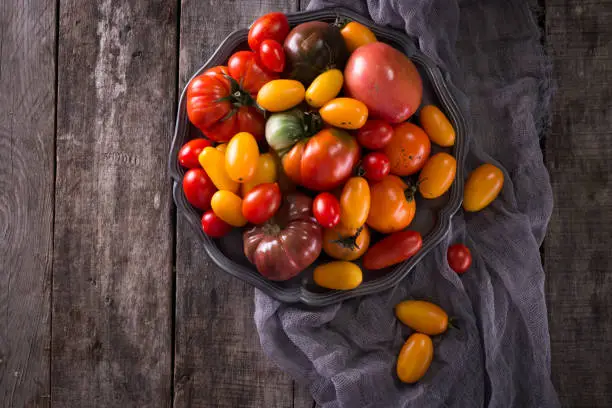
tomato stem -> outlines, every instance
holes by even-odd
[[[408,202],[412,201],[415,199],[419,186],[422,181],[423,180],[420,180],[415,183],[411,181],[409,181],[409,183],[408,187],[404,192],[406,198]]]
[[[356,234],[346,237],[341,236],[343,235],[338,234],[338,239],[331,242],[336,243],[347,249],[352,250],[360,249],[360,247],[357,243],[357,240],[363,229],[363,225],[357,229]]]
[[[452,317],[451,317],[448,322],[448,326],[453,329],[460,331],[460,329],[457,325],[453,324],[456,323],[456,319]]]

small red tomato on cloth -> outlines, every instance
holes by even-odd
[[[209,210],[211,201],[213,195],[217,190],[209,176],[201,167],[197,169],[191,169],[186,172],[182,183],[185,196],[188,202],[193,206],[201,210]]]
[[[203,149],[212,145],[212,143],[207,139],[201,138],[197,138],[188,142],[179,149],[178,158],[179,162],[183,167],[192,169],[195,168],[200,168],[201,166],[198,160],[198,156]]]
[[[271,71],[280,73],[284,70],[285,62],[285,56],[284,51],[282,45],[278,42],[274,40],[269,39],[263,41],[260,46],[259,53],[259,57],[264,67]]]
[[[277,183],[264,183],[257,186],[247,193],[243,199],[242,204],[242,214],[250,223],[257,224],[262,224],[271,218],[278,210],[280,208],[282,197],[280,189]]]
[[[209,237],[216,238],[221,238],[227,234],[231,231],[233,227],[218,217],[212,210],[208,210],[203,214],[201,219],[201,223],[203,230]]]
[[[332,193],[324,192],[316,196],[313,202],[313,213],[318,223],[325,228],[333,228],[340,222],[340,205],[338,200]]]
[[[371,119],[366,122],[364,126],[359,129],[356,137],[360,145],[368,149],[375,150],[384,148],[391,140],[393,136],[393,127],[385,121],[378,119]]]
[[[468,270],[472,262],[472,258],[470,250],[465,245],[461,244],[454,244],[449,247],[447,251],[447,259],[450,267],[458,274],[462,274]]]
[[[379,152],[372,152],[363,157],[361,167],[363,171],[363,176],[370,181],[378,181],[382,180],[385,176],[389,174],[390,170],[390,161],[388,157],[383,153]]]

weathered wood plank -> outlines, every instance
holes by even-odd
[[[261,349],[253,320],[253,288],[228,276],[213,264],[205,253],[196,236],[179,213],[177,221],[175,368],[175,407],[293,407],[293,381],[265,358]],[[261,2],[236,2],[218,1],[204,2],[186,1],[182,3],[180,28],[180,89],[182,89],[193,71],[203,63],[227,34],[239,27],[247,27],[257,16],[273,10],[297,10],[297,1],[286,2],[274,0]]]
[[[56,0],[25,2],[14,0],[3,0],[0,4],[0,407],[49,407],[50,288],[51,282],[53,237],[55,84],[56,62],[55,54]]]
[[[546,24],[548,49],[553,58],[558,90],[555,100],[552,129],[546,141],[546,156],[555,195],[555,206],[547,237],[544,243],[552,354],[552,375],[564,406],[581,407],[612,407],[612,358],[608,350],[612,340],[612,284],[610,246],[612,239],[612,185],[610,156],[612,152],[612,32],[612,1],[546,0]]]
[[[53,286],[51,388],[53,404],[58,407],[155,407],[171,405],[172,229],[169,184],[165,170],[175,106],[177,4],[168,1],[62,0],[60,6],[59,31],[56,206]]]

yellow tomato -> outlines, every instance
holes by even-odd
[[[233,226],[237,227],[241,227],[247,224],[247,220],[242,213],[242,199],[237,195],[232,192],[224,190],[218,190],[213,196],[211,200],[211,206],[213,211],[220,219]]]
[[[217,150],[218,150],[224,153],[226,152],[228,144],[227,143],[223,143],[216,146],[215,146]]]
[[[432,156],[425,164],[419,176],[419,191],[424,198],[432,199],[443,195],[450,187],[455,179],[456,169],[456,161],[453,156],[443,152],[441,152]]]
[[[371,199],[370,194],[370,189],[367,181],[362,177],[353,177],[348,180],[343,188],[340,198],[340,223],[351,229],[356,229],[364,225],[368,217],[370,210]]]
[[[396,370],[398,377],[403,383],[414,383],[421,379],[427,371],[433,359],[433,344],[430,337],[421,333],[413,333],[408,339],[403,346],[398,356]]]
[[[346,45],[348,49],[351,53],[359,47],[367,44],[372,43],[377,41],[375,34],[367,27],[357,22],[352,21],[347,24],[342,28],[341,33],[344,39]]]
[[[198,158],[201,165],[211,179],[214,185],[220,190],[225,190],[233,192],[237,192],[240,184],[231,179],[226,170],[225,161],[225,153],[213,147],[207,147],[203,149]]]
[[[440,109],[432,105],[426,105],[421,110],[419,118],[422,126],[432,142],[433,142],[440,146],[449,147],[454,145],[456,136],[454,128],[448,119]]]
[[[448,327],[448,316],[444,310],[435,304],[426,301],[416,300],[406,300],[396,305],[395,310],[396,317],[403,323],[415,331],[429,335],[437,335],[445,332]]]
[[[348,290],[356,288],[361,284],[363,277],[360,267],[351,262],[343,261],[334,261],[315,267],[313,278],[317,285],[330,289],[343,290]]]
[[[323,249],[330,257],[345,261],[350,261],[355,260],[362,256],[368,248],[370,243],[370,232],[367,226],[355,229],[348,228],[340,224],[335,227],[325,229],[323,235]]]
[[[254,176],[256,171],[259,155],[259,150],[257,142],[253,135],[247,132],[241,132],[233,136],[227,146],[225,154],[225,165],[227,172],[231,179],[237,182],[243,182],[250,181]]]
[[[331,69],[317,76],[306,91],[305,98],[307,103],[312,107],[319,108],[337,96],[342,88],[343,82],[343,75],[341,71],[337,69]]]
[[[254,177],[241,185],[241,191],[243,197],[257,185],[265,183],[273,183],[277,181],[277,160],[271,153],[266,153],[259,156]]]
[[[277,79],[266,83],[259,91],[257,95],[257,103],[263,108],[272,112],[278,112],[287,110],[301,103],[304,99],[305,93],[305,89],[301,82],[295,80],[283,79]]]
[[[504,183],[504,176],[501,170],[492,164],[483,164],[473,171],[469,176],[465,186],[463,205],[464,210],[472,212],[481,210],[487,206],[499,195]]]
[[[359,129],[366,123],[368,116],[368,110],[366,105],[362,102],[356,99],[344,97],[333,99],[325,104],[319,111],[320,114],[324,121],[333,126],[345,129]]]

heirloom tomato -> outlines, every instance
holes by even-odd
[[[448,119],[440,109],[432,105],[426,105],[420,110],[419,118],[421,125],[431,140],[439,146],[449,147],[454,145],[456,136],[454,128]]]
[[[419,333],[413,333],[404,344],[401,350],[397,360],[396,370],[398,378],[405,383],[414,383],[420,380],[426,373],[433,359],[433,343],[430,337],[425,334]]]
[[[325,229],[323,233],[323,250],[331,257],[339,260],[350,261],[355,260],[362,256],[368,248],[370,243],[370,233],[368,227],[364,225],[358,229],[348,228],[343,225],[337,225],[336,227]]]
[[[332,193],[324,192],[317,195],[313,201],[313,213],[318,223],[325,228],[331,228],[336,226],[340,221],[340,212],[341,214],[340,204],[337,199]]]
[[[391,169],[391,173],[400,176],[407,176],[417,173],[426,163],[431,151],[431,143],[426,133],[420,127],[408,122],[395,126],[390,142],[384,147],[383,151],[390,160]]]
[[[363,279],[363,274],[359,266],[351,262],[345,261],[333,261],[316,267],[313,274],[313,279],[317,285],[330,289],[339,290],[348,290],[353,289],[359,286]]]
[[[303,101],[305,94],[304,86],[299,81],[287,79],[277,79],[267,83],[262,87],[257,96],[257,103],[263,108],[271,112],[278,112],[287,110],[294,107]]]
[[[415,216],[416,206],[413,189],[408,187],[399,177],[392,175],[387,175],[380,181],[373,184],[370,188],[371,202],[369,215],[367,221],[368,226],[382,233],[390,233],[402,230],[410,224]]]
[[[344,26],[340,31],[345,41],[348,51],[352,53],[354,51],[361,46],[376,42],[377,40],[375,35],[370,29],[363,25],[355,21],[351,21]]]
[[[179,151],[178,156],[179,163],[184,167],[189,168],[200,168],[198,157],[200,153],[204,148],[212,145],[208,139],[198,138],[190,141],[183,145]]]
[[[396,305],[395,310],[396,317],[404,324],[418,332],[429,335],[438,335],[443,333],[447,330],[449,321],[448,316],[444,310],[437,305],[426,301],[418,300],[405,300]]]
[[[247,220],[254,224],[262,224],[271,218],[278,210],[281,204],[281,198],[282,198],[279,186],[275,183],[265,183],[257,186],[243,197],[242,206],[242,213]]]
[[[312,114],[296,108],[283,112],[275,113],[270,116],[266,123],[265,134],[266,140],[271,147],[282,156],[285,153],[290,149],[299,141],[313,135],[318,132],[321,128],[322,123],[320,117],[316,114]]]
[[[456,170],[456,161],[453,156],[443,152],[441,152],[432,156],[427,162],[419,175],[419,180],[418,185],[421,195],[425,198],[431,199],[439,197],[445,193],[451,186],[455,178]]]
[[[253,98],[257,97],[259,91],[266,83],[278,78],[278,74],[268,71],[260,65],[256,54],[251,51],[238,51],[229,58],[228,63],[228,70],[230,75],[239,83],[240,87],[250,93]]]
[[[325,104],[319,111],[321,116],[325,122],[335,127],[352,130],[361,128],[366,123],[368,116],[368,109],[364,103],[356,99],[343,97],[333,99]]]
[[[200,168],[188,170],[184,175],[182,183],[185,196],[188,202],[195,207],[201,210],[205,210],[209,209],[212,196],[217,190],[211,179],[207,174],[206,171]]]
[[[463,205],[464,210],[471,212],[478,211],[489,205],[499,194],[503,186],[504,180],[504,175],[500,169],[491,164],[483,164],[474,170],[469,176],[465,185]]]
[[[337,69],[331,69],[317,76],[306,91],[305,98],[307,103],[312,107],[319,108],[336,97],[342,89],[343,81],[343,76],[341,71]]]
[[[233,137],[228,144],[225,154],[225,166],[227,173],[231,179],[237,182],[246,182],[251,180],[254,176],[256,171],[259,155],[259,150],[257,142],[253,136],[247,132],[240,132]]]
[[[280,12],[272,12],[259,17],[252,25],[249,30],[248,37],[248,43],[250,48],[254,51],[259,51],[261,44],[266,40],[270,39],[282,44],[289,32],[289,23],[286,15]]]

